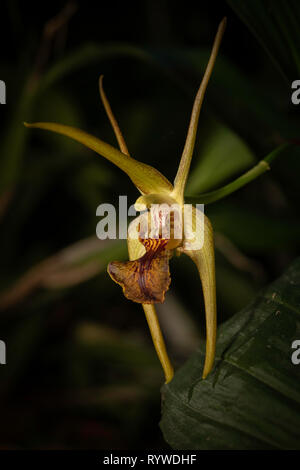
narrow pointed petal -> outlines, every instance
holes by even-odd
[[[197,128],[199,116],[206,89],[214,66],[226,25],[226,18],[224,18],[220,24],[215,38],[211,54],[200,86],[195,99],[186,140],[180,163],[174,183],[174,189],[173,196],[180,202],[182,202],[192,157],[196,138]]]
[[[103,84],[103,75],[101,75],[99,79],[99,86],[100,96],[106,112],[113,129],[121,151],[124,155],[130,156],[126,143],[120,128],[116,119],[113,113],[109,102],[104,91]]]
[[[196,233],[196,238],[204,242],[202,248],[194,251],[193,246],[194,242],[185,241],[182,248],[177,249],[181,252],[183,252],[193,260],[197,267],[201,280],[205,307],[206,323],[206,352],[204,368],[202,377],[205,379],[212,369],[215,356],[216,338],[217,320],[216,297],[215,265],[214,252],[213,230],[208,218],[204,214],[204,233]],[[196,209],[194,207],[194,216],[196,213]],[[195,230],[195,225],[192,229]]]
[[[173,189],[172,185],[159,171],[152,167],[136,160],[124,154],[117,149],[101,140],[79,129],[61,124],[42,122],[38,122],[36,123],[24,123],[26,127],[43,129],[61,134],[71,138],[79,142],[102,156],[113,163],[126,173],[142,194],[155,193],[164,193],[169,194]]]

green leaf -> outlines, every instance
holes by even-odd
[[[228,0],[229,4],[232,8],[246,24],[263,46],[279,69],[288,79],[293,80],[300,74],[300,42],[299,31],[300,5],[298,1],[294,0],[281,0],[271,1],[251,0]]]
[[[300,337],[300,258],[298,258],[286,272],[263,292],[247,307],[221,326],[218,334],[216,361],[214,369],[205,381],[201,379],[205,351],[202,346],[177,373],[172,381],[163,387],[163,415],[160,425],[166,440],[173,448],[180,449],[300,449],[300,392],[299,387],[300,367],[291,362],[292,342]]]

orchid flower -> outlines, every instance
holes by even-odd
[[[169,260],[173,253],[179,254],[184,253],[190,257],[198,269],[202,285],[206,319],[206,354],[202,378],[206,378],[213,367],[216,341],[216,295],[213,232],[210,222],[204,214],[204,230],[200,230],[197,224],[198,209],[192,206],[192,215],[189,229],[194,233],[194,239],[187,238],[185,233],[175,236],[174,226],[175,212],[171,213],[171,236],[165,239],[160,230],[159,237],[146,236],[141,227],[145,221],[149,221],[149,211],[141,214],[129,225],[127,237],[129,257],[127,262],[111,262],[108,266],[108,273],[114,281],[122,286],[124,295],[129,299],[142,304],[158,356],[164,370],[166,383],[173,378],[173,369],[167,354],[165,345],[154,304],[164,302],[165,294],[170,285]],[[148,209],[154,204],[165,204],[171,207],[179,207],[179,211],[183,212],[184,204],[184,193],[194,148],[200,110],[217,55],[226,24],[226,18],[224,18],[218,28],[209,60],[200,86],[195,99],[185,144],[175,180],[173,184],[156,169],[131,157],[122,134],[103,89],[103,75],[99,81],[100,96],[118,142],[120,150],[79,129],[56,123],[24,123],[28,127],[39,128],[65,135],[85,145],[116,165],[127,174],[141,194],[135,205],[143,205]],[[197,246],[198,240],[202,240],[201,244]]]

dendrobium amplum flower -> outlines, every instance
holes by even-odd
[[[188,255],[197,266],[202,284],[206,319],[206,354],[202,378],[206,378],[213,367],[216,341],[216,298],[213,230],[207,217],[192,206],[191,217],[185,223],[185,229],[181,231],[177,230],[178,226],[186,216],[184,210],[184,193],[190,167],[196,136],[199,115],[205,93],[213,68],[226,24],[225,17],[219,26],[204,76],[194,102],[187,137],[175,180],[173,184],[155,168],[136,160],[130,156],[122,134],[103,89],[103,76],[99,81],[100,96],[118,142],[120,150],[81,130],[61,124],[36,122],[25,126],[48,130],[70,137],[93,150],[116,165],[128,175],[141,194],[135,205],[147,209],[129,225],[127,238],[128,244],[129,262],[111,262],[108,266],[108,273],[115,282],[122,286],[123,292],[128,299],[142,304],[158,356],[164,370],[166,383],[173,378],[173,369],[167,354],[162,334],[156,313],[154,304],[163,302],[171,281],[169,269],[169,260],[174,253]],[[163,211],[159,210],[153,218],[152,206],[170,207],[169,217],[164,217]],[[167,226],[168,237],[164,235],[164,230]],[[197,223],[198,219],[204,220],[202,225]],[[193,235],[187,237],[187,232]]]

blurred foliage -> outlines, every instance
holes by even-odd
[[[200,118],[198,139],[188,188],[191,195],[219,188],[250,168],[280,145],[299,138],[299,111],[290,104],[290,86],[283,77],[297,79],[299,31],[294,25],[300,8],[296,1],[224,2],[215,0],[190,8],[167,0],[89,7],[83,2],[68,2],[62,9],[61,2],[47,2],[41,5],[6,1],[2,44],[9,44],[0,59],[0,77],[7,84],[7,105],[0,109],[0,243],[1,255],[0,338],[7,343],[7,366],[1,366],[1,419],[0,445],[5,448],[167,448],[157,427],[160,416],[159,388],[163,379],[140,306],[127,302],[106,274],[106,262],[126,257],[126,241],[108,243],[95,239],[96,207],[102,202],[118,203],[118,195],[127,195],[129,205],[134,202],[137,195],[126,176],[96,155],[68,139],[46,133],[29,133],[22,125],[23,120],[51,120],[80,127],[115,145],[113,135],[98,96],[98,76],[105,74],[105,88],[133,156],[158,168],[172,180],[175,174],[184,143],[192,102],[206,64],[217,25],[226,13],[228,26]],[[277,277],[299,252],[299,146],[288,147],[271,165],[272,170],[222,201],[206,207],[216,233],[216,254],[218,315],[220,324],[246,305],[259,289]],[[190,352],[190,346],[204,337],[204,315],[198,280],[193,264],[181,257],[170,262],[174,270],[171,291],[159,312],[168,345],[177,366],[183,363]],[[174,330],[174,317],[179,326],[189,317],[190,328]],[[276,63],[277,69],[256,40],[256,35]]]
[[[262,1],[258,0],[253,0],[250,2],[246,0],[228,0],[228,2],[234,10],[248,26],[268,53],[278,68],[289,82],[290,84],[300,72],[300,54],[299,50],[300,46],[299,26],[300,16],[299,3],[295,0],[291,0],[287,1],[283,0],[266,0]]]

